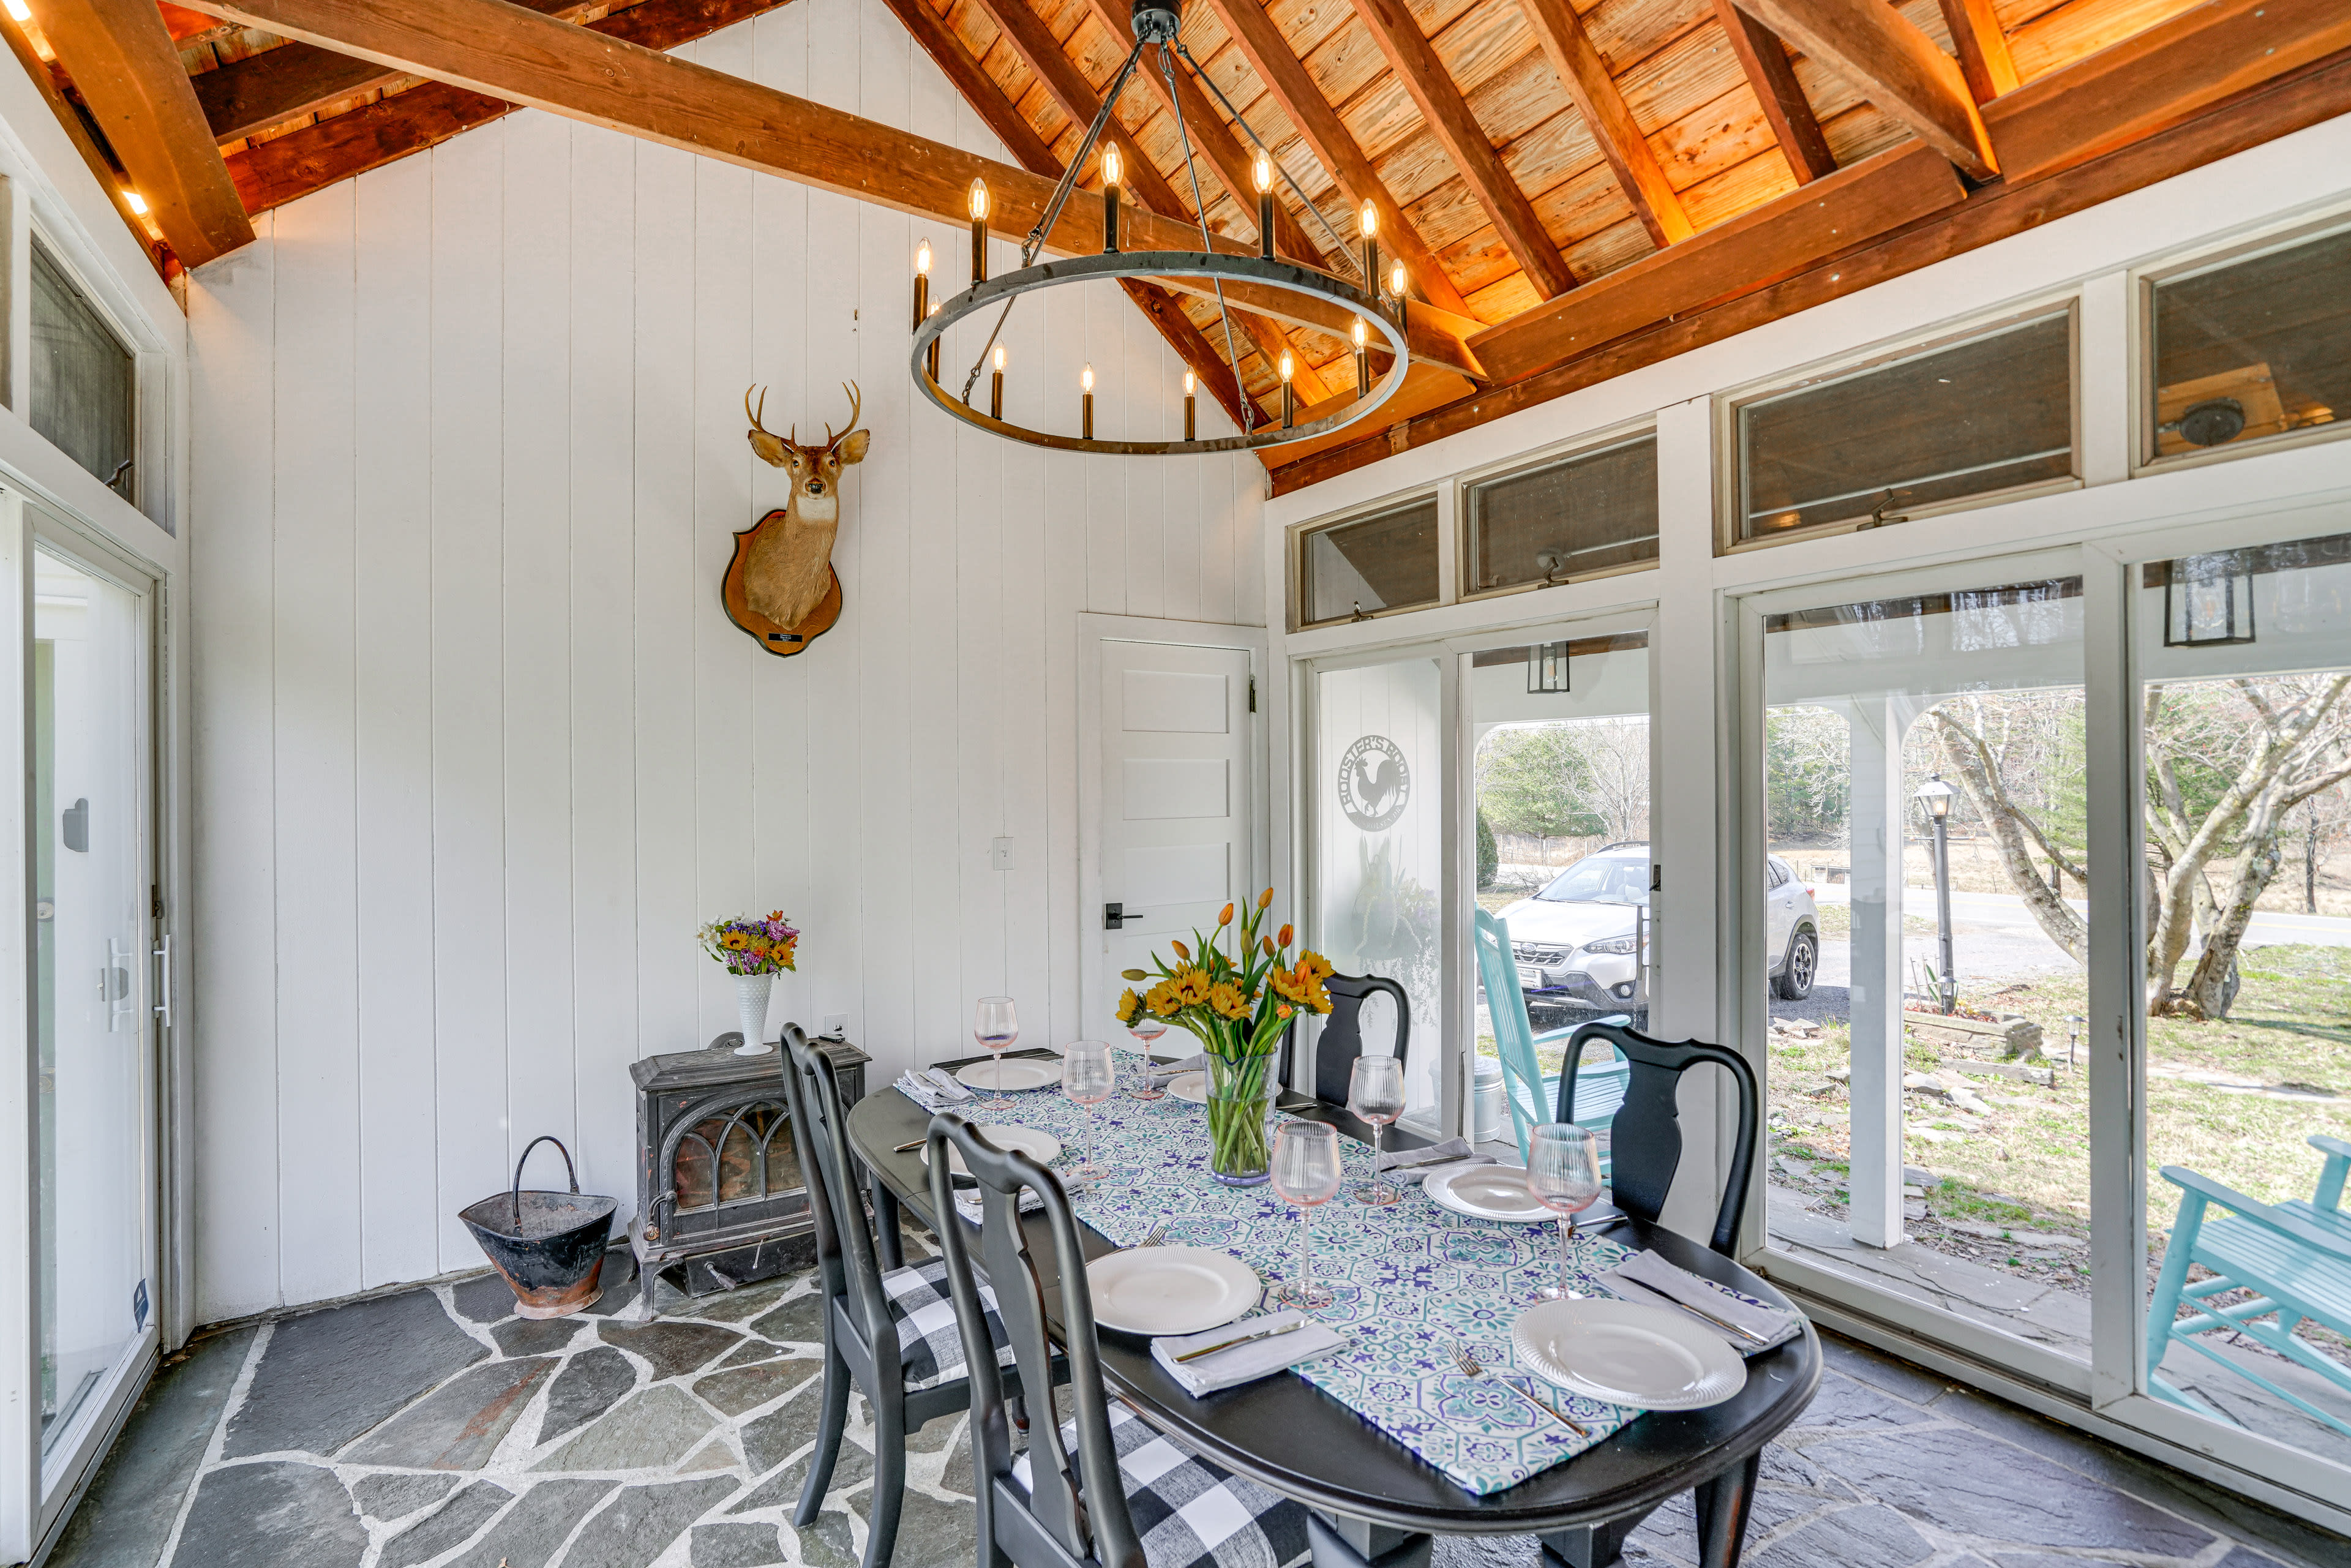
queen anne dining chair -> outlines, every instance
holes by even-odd
[[[1519,978],[1507,923],[1481,908],[1474,912],[1474,946],[1505,1082],[1505,1094],[1522,1162],[1529,1158],[1530,1130],[1548,1118],[1552,1099],[1539,1061],[1538,1048],[1570,1039],[1580,1026],[1568,1026],[1538,1034],[1533,1030]],[[1623,1094],[1628,1066],[1622,1061],[1597,1065],[1588,1073],[1579,1123],[1597,1132],[1608,1130]],[[1610,1175],[1614,1138],[1603,1158],[1603,1176]]]
[[[1394,1004],[1395,1026],[1392,1055],[1407,1061],[1410,1020],[1408,1001],[1403,987],[1395,980],[1378,976],[1332,975],[1324,980],[1333,1009],[1323,1019],[1314,1048],[1312,1094],[1317,1101],[1342,1107],[1348,1103],[1353,1064],[1364,1053],[1361,1011],[1373,995],[1386,994]]]
[[[944,1111],[932,1118],[928,1140],[931,1191],[937,1213],[953,1214],[947,1155],[958,1152],[980,1194],[979,1265],[998,1287],[993,1307],[982,1293],[963,1226],[940,1227],[947,1284],[974,1373],[969,1381],[979,1564],[986,1568],[1279,1568],[1310,1555],[1309,1519],[1303,1506],[1219,1467],[1105,1396],[1081,1243],[1067,1193],[1054,1175],[1027,1153],[998,1149],[961,1115]],[[1034,1422],[1026,1451],[1014,1455],[1007,1427],[1003,1375],[985,1354],[999,1320],[1021,1377],[1034,1386],[1044,1379],[1052,1346],[1045,1322],[1044,1294],[1029,1248],[1040,1232],[1050,1238],[1073,1414],[1064,1423]],[[1023,1226],[1019,1211],[1026,1193],[1034,1193],[1042,1208]]]
[[[1598,1020],[1575,1026],[1568,1039],[1556,1109],[1557,1121],[1578,1120],[1592,1085],[1592,1074],[1578,1075],[1583,1047],[1595,1040],[1613,1046],[1618,1061],[1608,1065],[1625,1074],[1603,1092],[1611,1107],[1613,1155],[1610,1186],[1613,1202],[1627,1214],[1652,1224],[1657,1220],[1677,1169],[1682,1148],[1677,1098],[1682,1073],[1707,1062],[1722,1066],[1731,1074],[1739,1097],[1734,1149],[1709,1246],[1724,1257],[1731,1256],[1737,1225],[1748,1194],[1760,1127],[1761,1100],[1754,1069],[1743,1057],[1724,1048],[1693,1040],[1671,1043],[1653,1039],[1621,1023]]]
[[[886,1271],[877,1265],[875,1244],[854,1172],[833,1062],[826,1052],[811,1048],[799,1027],[787,1023],[782,1031],[786,1098],[804,1169],[819,1268],[825,1354],[819,1432],[793,1521],[802,1528],[814,1522],[830,1485],[844,1431],[851,1389],[863,1394],[872,1416],[874,1476],[863,1568],[884,1568],[891,1559],[904,1491],[907,1435],[932,1420],[964,1410],[972,1397],[966,1372],[969,1351],[946,1288],[946,1263],[940,1257]],[[991,1296],[983,1285],[975,1293],[980,1322],[978,1346],[992,1384],[1002,1385],[998,1366],[1012,1360]],[[1050,1378],[1050,1363],[1040,1363],[1040,1378]]]

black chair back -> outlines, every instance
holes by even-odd
[[[896,1332],[881,1281],[875,1246],[861,1189],[852,1173],[859,1167],[851,1154],[834,1065],[828,1052],[810,1045],[799,1025],[787,1023],[782,1030],[783,1076],[786,1096],[809,1198],[820,1276],[828,1298],[845,1298],[879,1368],[893,1380],[901,1375]]]
[[[1393,1054],[1400,1060],[1407,1060],[1410,1012],[1405,989],[1395,980],[1375,976],[1333,975],[1325,979],[1325,988],[1332,1001],[1332,1011],[1324,1018],[1315,1047],[1313,1098],[1327,1103],[1343,1107],[1347,1102],[1353,1062],[1364,1052],[1360,1019],[1364,1003],[1374,994],[1388,994],[1394,1005],[1396,1021]]]
[[[1047,1402],[1029,1428],[1029,1488],[1025,1500],[1013,1475],[1004,1382],[987,1327],[965,1227],[947,1221],[938,1230],[970,1379],[979,1562],[1057,1563],[1063,1568],[1148,1568],[1127,1503],[1107,1413],[1082,1247],[1066,1191],[1050,1170],[1025,1152],[999,1150],[958,1113],[942,1112],[929,1124],[929,1178],[935,1211],[945,1218],[956,1213],[947,1151],[958,1152],[981,1197],[980,1257],[1023,1387],[1050,1388],[1054,1375],[1042,1286],[1029,1249],[1029,1235],[1040,1228],[1050,1239],[1077,1437],[1076,1453],[1070,1453]],[[1042,1210],[1025,1228],[1018,1210],[1025,1190],[1039,1194]]]
[[[1567,1044],[1557,1107],[1558,1121],[1572,1121],[1580,1058],[1585,1041],[1595,1039],[1610,1044],[1629,1064],[1625,1092],[1612,1126],[1612,1195],[1617,1207],[1636,1218],[1655,1223],[1665,1203],[1683,1151],[1676,1095],[1682,1072],[1708,1061],[1728,1069],[1738,1088],[1739,1108],[1735,1148],[1709,1246],[1728,1257],[1750,1185],[1752,1161],[1760,1128],[1760,1095],[1755,1071],[1743,1057],[1722,1047],[1692,1040],[1669,1044],[1619,1024],[1594,1020],[1578,1027]]]

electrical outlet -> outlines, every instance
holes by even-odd
[[[991,841],[991,869],[999,872],[1007,872],[1014,869],[1014,840],[1009,837],[998,837]]]
[[[825,1015],[823,1022],[823,1032],[828,1037],[837,1038],[844,1035],[849,1019],[846,1014]]]

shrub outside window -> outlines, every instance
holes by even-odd
[[[1464,487],[1465,582],[1470,594],[1557,582],[1656,561],[1658,513],[1656,444],[1653,434],[1637,438],[1473,483]]]
[[[1735,405],[1736,504],[1727,542],[1737,546],[1819,527],[1903,521],[1920,509],[1986,500],[2074,478],[2074,325],[2071,306],[1751,399]]]
[[[1435,603],[1439,596],[1438,512],[1437,499],[1430,496],[1364,517],[1322,527],[1301,534],[1299,538],[1300,624],[1344,621],[1382,612]]]
[[[2152,383],[2142,418],[2141,460],[2150,463],[2224,447],[2248,447],[2305,432],[2323,432],[2351,413],[2351,229],[2297,240],[2257,255],[2234,256],[2147,283],[2147,306]]]

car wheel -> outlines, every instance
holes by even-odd
[[[1772,979],[1772,990],[1782,1000],[1799,1001],[1808,997],[1813,988],[1817,968],[1818,943],[1815,933],[1810,927],[1801,927],[1794,934],[1779,973]]]

